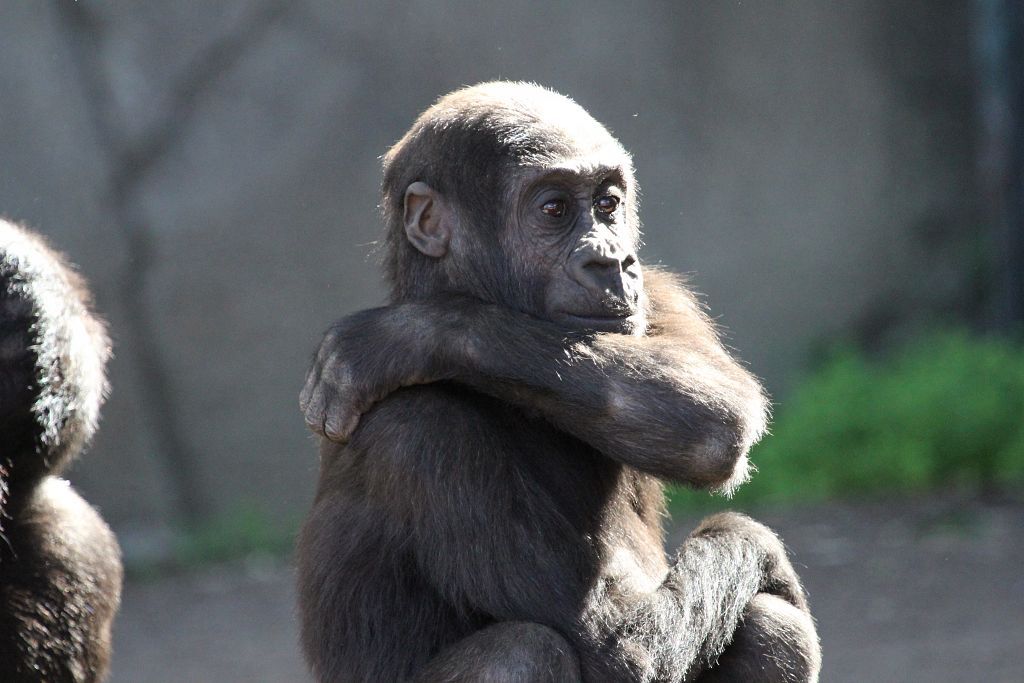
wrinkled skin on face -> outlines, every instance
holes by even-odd
[[[517,254],[519,263],[530,264],[532,271],[521,274],[525,281],[536,280],[531,286],[543,293],[541,316],[571,328],[639,335],[645,332],[646,316],[642,269],[636,254],[639,236],[628,161],[609,144],[611,152],[589,156],[582,149],[577,156],[565,158],[553,167],[524,170],[516,179],[520,188],[513,200],[510,223],[502,238],[506,253]],[[606,160],[618,158],[619,164],[609,165]]]

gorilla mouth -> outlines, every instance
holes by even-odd
[[[610,332],[629,333],[638,325],[634,317],[637,311],[628,310],[611,312],[605,311],[594,314],[579,314],[567,313],[565,317],[572,327],[603,332]]]

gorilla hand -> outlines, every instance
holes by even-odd
[[[332,326],[325,335],[309,370],[300,397],[300,407],[304,414],[306,423],[313,431],[339,443],[346,443],[358,425],[361,416],[376,403],[402,387],[439,381],[446,378],[436,369],[438,365],[433,349],[438,346],[439,326],[431,322],[440,311],[427,304],[403,304],[362,311],[344,318]]]
[[[767,527],[745,515],[733,512],[723,512],[704,519],[698,527],[691,533],[691,537],[705,537],[736,536],[755,547],[762,558],[762,581],[758,591],[778,596],[804,612],[809,612],[806,596],[797,574],[793,568],[783,544],[776,534]]]

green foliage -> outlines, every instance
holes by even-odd
[[[253,500],[241,503],[195,525],[179,526],[164,543],[132,552],[132,548],[125,546],[125,572],[135,581],[153,580],[171,573],[190,570],[215,563],[240,562],[247,566],[258,566],[262,563],[279,561],[292,553],[299,522],[298,516],[273,514],[262,505]]]
[[[240,506],[228,512],[213,518],[199,527],[184,534],[179,538],[174,554],[175,565],[186,567],[208,563],[238,559],[257,554],[283,556],[291,551],[297,526],[294,519],[283,520],[274,518],[259,506],[250,504]]]
[[[806,502],[898,492],[919,492],[948,488],[979,491],[1014,487],[1024,483],[1024,348],[1003,339],[975,337],[961,331],[926,335],[885,360],[870,360],[855,350],[843,348],[777,406],[771,435],[754,448],[752,458],[759,470],[738,493],[732,505],[787,502]],[[708,508],[695,494],[673,493],[674,506]]]

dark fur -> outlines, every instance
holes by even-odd
[[[488,84],[449,95],[423,115],[385,159],[384,208],[388,229],[392,306],[354,314],[335,326],[324,341],[302,397],[308,421],[322,433],[338,411],[363,415],[347,444],[322,440],[319,490],[298,542],[299,596],[304,651],[319,681],[681,681],[716,675],[728,680],[805,681],[817,678],[818,644],[802,590],[780,542],[768,529],[741,515],[725,514],[706,519],[671,559],[663,551],[663,479],[726,489],[743,481],[747,450],[764,429],[766,405],[758,383],[725,352],[712,326],[683,285],[669,274],[647,271],[647,335],[579,333],[536,316],[516,292],[515,259],[500,253],[511,182],[522,165],[542,165],[572,147],[567,136],[608,135],[587,116],[571,132],[550,124],[542,113],[552,93],[520,84]],[[438,262],[416,252],[403,239],[401,192],[412,181],[425,181],[455,204],[471,245],[470,260]],[[628,177],[631,212],[636,190]]]
[[[62,480],[56,477],[92,437],[106,389],[104,370],[110,346],[103,326],[91,312],[90,299],[81,279],[42,240],[19,226],[0,220],[0,679],[6,683],[90,683],[105,678],[110,658],[111,625],[119,603],[122,575],[120,551],[115,538],[100,516]]]

